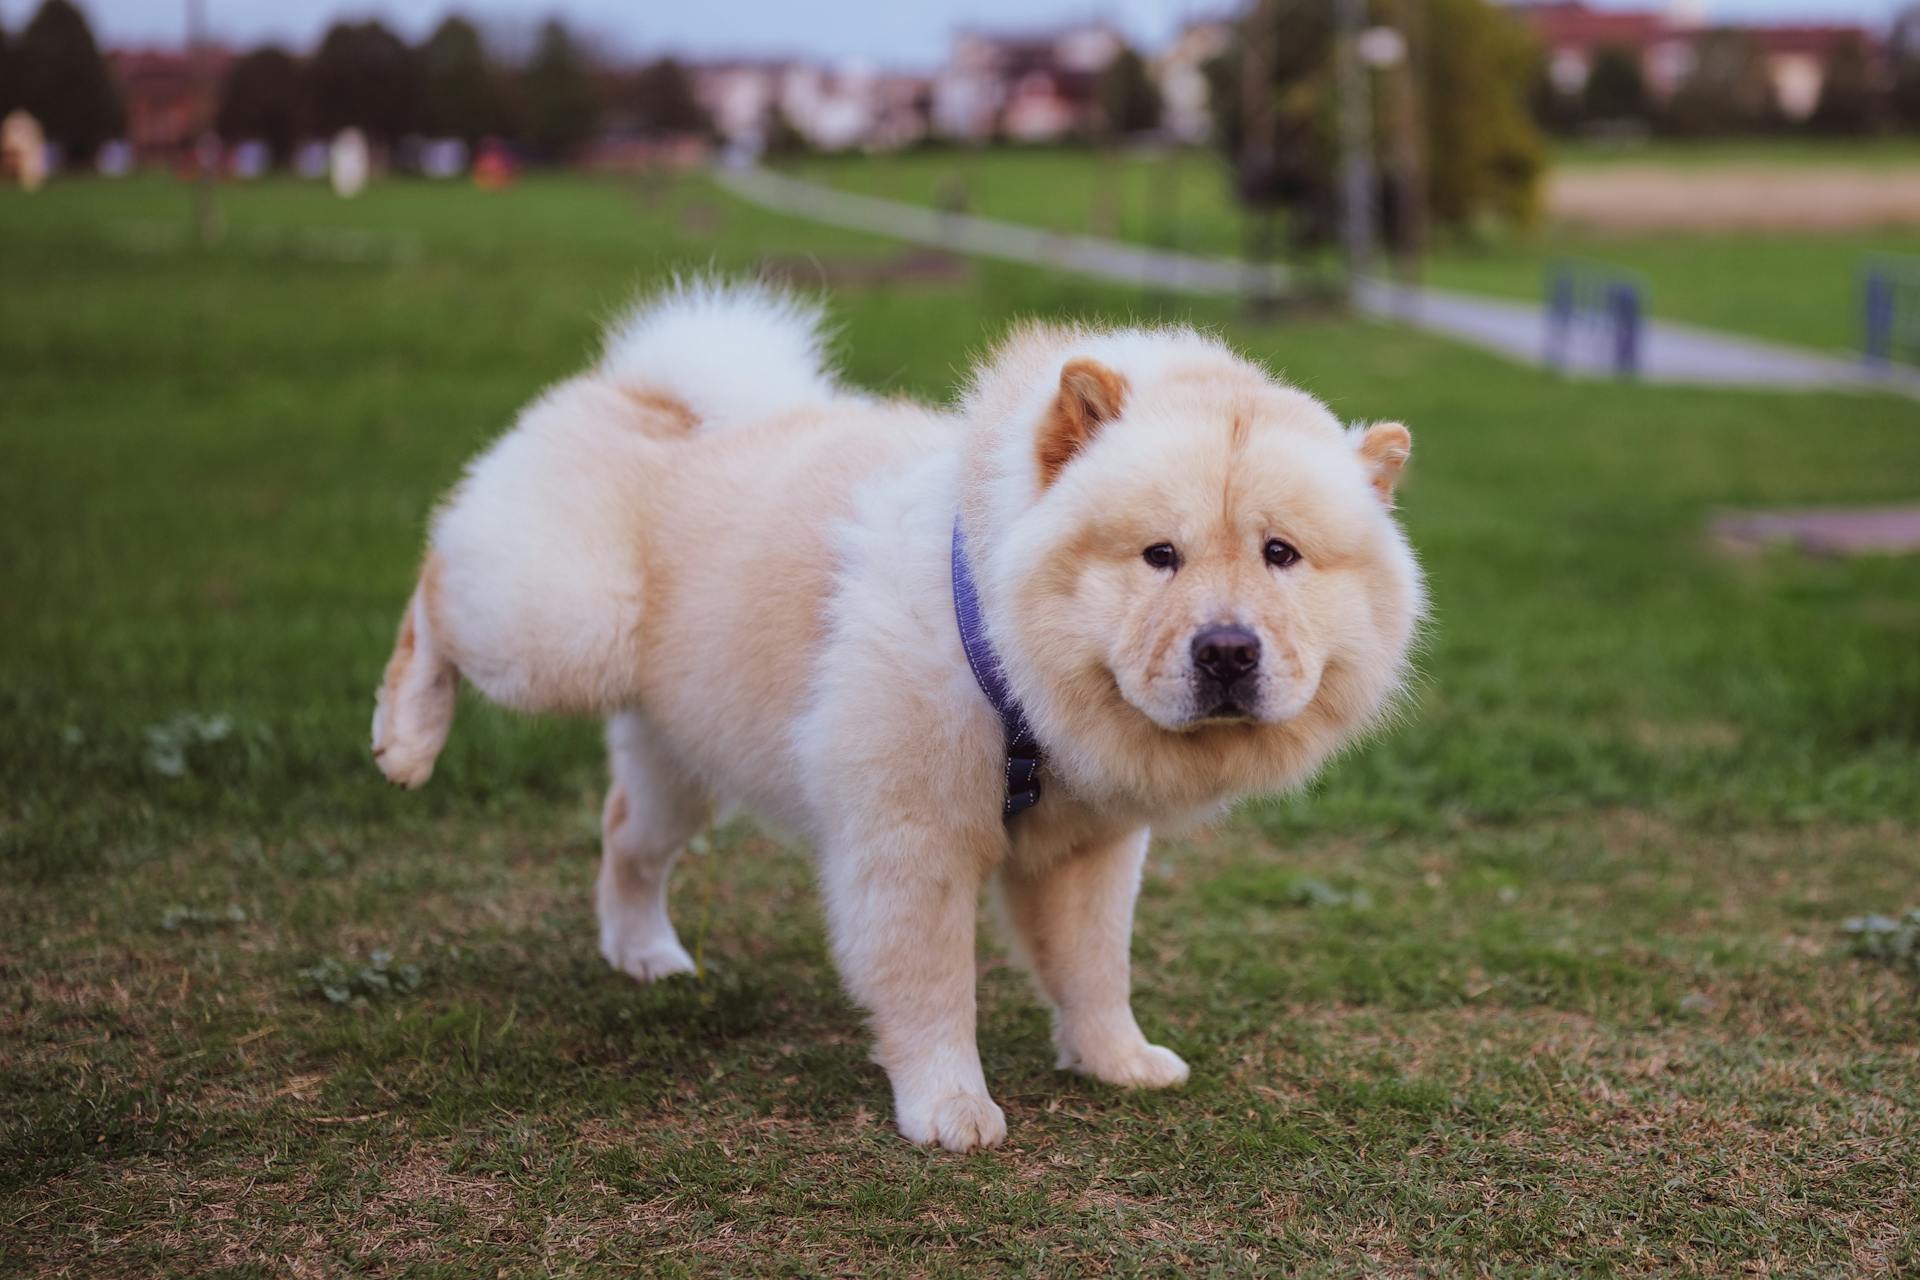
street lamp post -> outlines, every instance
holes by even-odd
[[[1342,161],[1341,203],[1342,237],[1350,291],[1357,292],[1373,257],[1374,203],[1376,180],[1373,152],[1370,87],[1361,52],[1361,41],[1366,21],[1367,0],[1334,0],[1336,73],[1339,98],[1339,131]]]
[[[204,0],[186,0],[188,46],[193,78],[201,112],[194,144],[196,167],[194,195],[194,223],[196,236],[202,245],[211,245],[220,235],[220,222],[216,199],[217,142],[213,123],[214,90],[209,73]]]

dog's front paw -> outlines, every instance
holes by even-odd
[[[669,937],[642,943],[623,943],[603,938],[602,949],[603,955],[611,966],[643,983],[650,983],[677,974],[696,972],[696,963],[676,939]]]
[[[899,1130],[909,1140],[921,1145],[937,1144],[947,1150],[961,1153],[999,1145],[1007,1135],[1003,1110],[984,1094],[957,1092],[940,1097],[925,1105],[901,1105],[898,1118]]]
[[[1164,1047],[1151,1044],[1142,1039],[1133,1045],[1094,1053],[1077,1052],[1063,1049],[1059,1062],[1060,1068],[1073,1070],[1113,1085],[1131,1088],[1166,1088],[1184,1084],[1189,1077],[1189,1067],[1176,1053]]]

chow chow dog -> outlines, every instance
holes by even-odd
[[[600,946],[610,965],[646,982],[692,969],[666,911],[671,866],[714,809],[745,808],[805,839],[815,850],[834,954],[849,993],[867,1012],[904,1136],[960,1152],[999,1143],[1007,1131],[976,1051],[975,932],[981,888],[995,888],[1013,947],[1052,1009],[1059,1065],[1120,1086],[1178,1086],[1189,1067],[1143,1034],[1129,1005],[1132,912],[1151,830],[1204,823],[1243,797],[1292,788],[1389,711],[1402,687],[1425,596],[1418,564],[1390,509],[1411,439],[1398,423],[1347,428],[1322,403],[1193,329],[1025,325],[985,357],[954,409],[864,395],[835,380],[817,308],[763,285],[702,282],[669,289],[612,327],[594,368],[547,391],[474,463],[433,517],[429,546],[375,705],[372,751],[389,780],[412,788],[426,782],[450,729],[460,677],[507,708],[605,716],[611,764],[597,892]]]

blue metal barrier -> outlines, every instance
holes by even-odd
[[[1861,274],[1862,326],[1862,350],[1869,369],[1886,373],[1896,362],[1920,366],[1920,258],[1889,255],[1867,259]]]
[[[1638,275],[1598,264],[1557,260],[1548,264],[1546,279],[1547,317],[1545,364],[1563,372],[1598,366],[1622,377],[1634,377],[1641,371],[1645,310],[1645,288]]]

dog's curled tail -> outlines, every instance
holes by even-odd
[[[688,408],[699,431],[724,429],[797,408],[824,403],[840,393],[828,364],[825,315],[819,305],[761,281],[679,280],[669,288],[642,301],[608,328],[598,372],[603,378],[632,393],[664,397]]]

